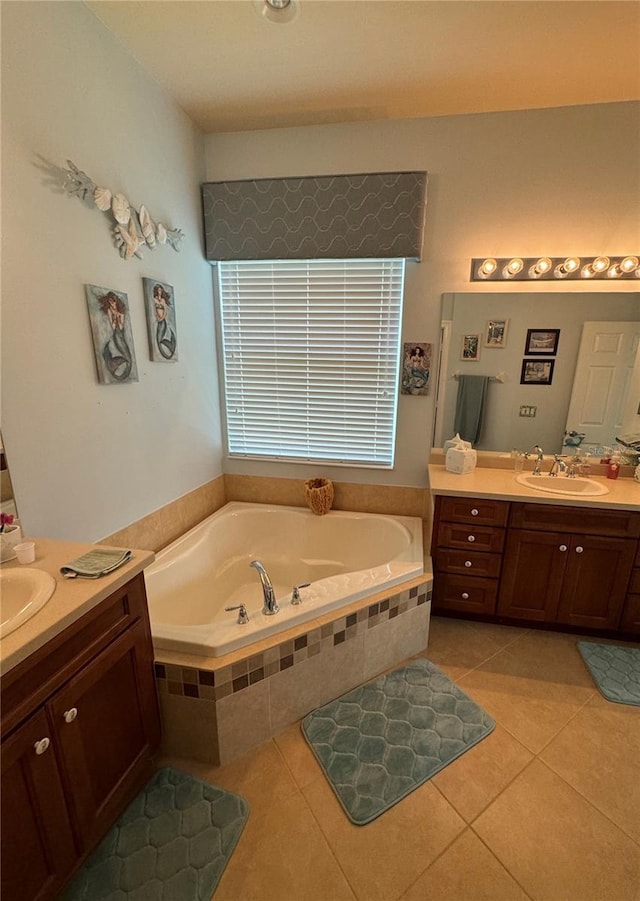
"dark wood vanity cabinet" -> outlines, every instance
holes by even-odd
[[[76,866],[92,851],[153,772],[152,755],[159,742],[159,718],[144,581],[141,573],[8,674],[0,682],[2,706],[2,897],[10,901],[41,901],[56,897]]]
[[[436,497],[432,554],[434,561],[434,612],[473,613],[502,620],[571,626],[579,629],[617,632],[628,635],[640,634],[640,512],[461,498]],[[474,525],[482,515],[494,522],[481,528]],[[474,540],[465,552],[453,550],[464,545],[472,534]]]
[[[435,575],[433,601],[434,612],[444,610],[491,615],[495,612],[509,504],[501,501],[452,497],[437,497],[432,548]]]

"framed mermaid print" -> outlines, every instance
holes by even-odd
[[[149,345],[150,360],[157,362],[178,362],[177,333],[174,288],[157,280],[143,277],[143,285]]]
[[[84,285],[91,327],[98,379],[101,384],[112,384],[138,382],[138,377],[127,294],[111,289],[90,285]]]

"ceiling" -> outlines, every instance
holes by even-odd
[[[161,84],[205,133],[549,107],[640,99],[640,3],[635,0],[383,0],[295,0],[299,11],[293,22],[272,24],[261,14],[262,0],[84,0],[88,6],[155,80]]]

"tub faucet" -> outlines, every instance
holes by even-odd
[[[262,611],[264,615],[275,615],[279,610],[271,580],[267,572],[262,563],[258,560],[253,560],[249,565],[257,570],[261,581],[264,599],[264,603]]]

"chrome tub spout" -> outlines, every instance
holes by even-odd
[[[275,594],[271,580],[267,572],[262,563],[258,560],[253,560],[249,565],[257,570],[259,575],[263,591],[264,603],[262,611],[263,615],[275,615],[279,610],[276,600]]]

